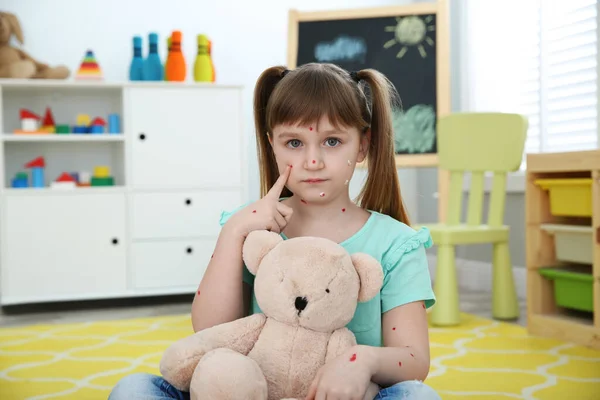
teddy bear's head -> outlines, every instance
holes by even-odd
[[[358,303],[370,300],[378,293],[383,282],[383,273],[381,265],[375,258],[363,253],[350,254],[340,245],[328,239],[313,237],[301,237],[285,240],[278,234],[263,230],[251,232],[246,239],[243,248],[243,259],[249,271],[255,275],[254,290],[259,307],[265,315],[281,322],[323,332],[329,332],[346,326],[353,317]]]
[[[14,14],[5,12],[0,12],[0,45],[8,44],[10,40],[12,35],[14,34],[19,43],[23,44],[24,40],[22,31],[21,27],[17,18]]]

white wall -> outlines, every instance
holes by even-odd
[[[411,3],[410,0],[260,0],[247,1],[237,0],[217,1],[177,0],[163,1],[133,0],[2,0],[2,11],[15,13],[20,20],[25,36],[24,50],[41,61],[51,64],[65,64],[75,72],[87,49],[93,49],[107,81],[123,81],[128,79],[128,69],[132,54],[132,36],[140,35],[144,36],[144,50],[147,51],[147,34],[152,31],[158,33],[161,41],[160,54],[164,61],[166,54],[165,38],[175,29],[183,32],[183,50],[188,62],[188,80],[192,79],[191,71],[196,49],[195,36],[200,33],[207,33],[213,41],[213,55],[218,83],[245,85],[245,97],[246,129],[248,137],[250,197],[254,199],[258,196],[259,188],[251,106],[252,92],[257,77],[268,66],[286,63],[288,18],[288,9],[293,8],[309,11],[329,9],[373,7]],[[400,171],[402,187],[411,215],[417,216],[416,174],[414,170]],[[357,193],[364,178],[362,171],[358,171],[351,185],[353,193]],[[220,132],[206,132],[216,135]],[[226,6],[230,2],[236,6]]]

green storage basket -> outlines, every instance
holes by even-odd
[[[586,266],[572,266],[568,267],[541,268],[538,273],[554,282],[554,293],[556,305],[561,307],[588,312],[593,312],[593,276],[591,272],[591,268]]]

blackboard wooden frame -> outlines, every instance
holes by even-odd
[[[287,66],[291,69],[297,67],[298,37],[299,23],[307,21],[318,21],[406,16],[411,15],[436,14],[436,95],[437,118],[450,113],[451,104],[450,91],[450,44],[448,0],[439,0],[434,2],[372,8],[317,11],[300,11],[293,9],[289,10]],[[439,166],[438,154],[395,154],[396,167],[403,168],[417,167],[416,168]],[[449,173],[438,168],[438,220],[443,223],[446,219],[446,207],[449,185]],[[359,165],[359,168],[366,168],[366,165]]]

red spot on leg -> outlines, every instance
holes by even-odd
[[[344,208],[342,208],[342,212],[345,212],[347,210]]]
[[[401,367],[402,366],[402,362],[401,361],[397,364]]]
[[[350,359],[351,363],[352,362],[356,360],[356,354],[352,354],[351,358]]]
[[[307,204],[307,202],[303,199],[299,200],[304,204]]]

